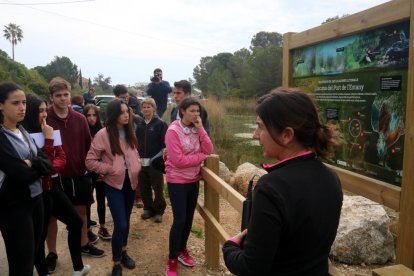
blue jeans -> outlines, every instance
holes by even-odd
[[[105,192],[108,202],[109,207],[111,212],[114,224],[114,229],[112,237],[112,249],[113,261],[120,261],[122,254],[122,247],[126,246],[128,239],[130,223],[130,218],[135,196],[135,191],[132,189],[128,175],[127,173],[125,176],[125,180],[123,184],[122,190],[115,189],[107,184],[105,184]]]
[[[192,182],[194,183],[181,184],[167,183],[169,195],[173,213],[173,223],[170,231],[169,240],[169,259],[177,259],[178,255],[178,252],[184,250],[186,247],[191,229],[199,192],[199,182]]]

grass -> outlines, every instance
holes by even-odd
[[[191,229],[191,232],[198,238],[203,238],[204,234],[202,230],[193,225]]]

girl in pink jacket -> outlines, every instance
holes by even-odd
[[[181,119],[173,122],[168,129],[165,138],[165,142],[168,154],[166,162],[166,173],[167,185],[174,218],[169,237],[169,259],[166,274],[168,276],[175,276],[178,262],[191,268],[194,264],[186,245],[191,229],[198,196],[201,164],[213,151],[213,145],[207,133],[203,127],[200,112],[201,104],[195,99],[190,97],[183,100],[178,107]]]
[[[94,138],[86,158],[86,166],[88,170],[93,171],[103,176],[104,186],[105,192],[114,222],[114,230],[112,238],[112,252],[114,265],[112,272],[112,276],[122,275],[122,269],[121,264],[126,268],[131,269],[135,268],[135,261],[128,256],[126,250],[129,232],[130,218],[135,196],[135,192],[138,182],[138,175],[141,169],[141,165],[137,149],[137,140],[132,127],[133,122],[133,118],[129,116],[129,110],[127,104],[117,98],[108,103],[106,112],[107,116],[106,127],[97,132]]]

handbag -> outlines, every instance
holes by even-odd
[[[161,151],[155,155],[155,156],[151,158],[149,162],[150,162],[150,166],[159,171],[165,174],[165,161],[163,157],[164,149],[161,149]]]

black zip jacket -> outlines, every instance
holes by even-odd
[[[168,126],[164,121],[157,117],[153,117],[153,118],[147,125],[144,120],[140,121],[136,128],[136,138],[137,136],[139,146],[138,147],[139,154],[141,158],[151,158],[155,156],[161,149],[165,148],[165,144],[164,140],[165,136]]]
[[[11,143],[0,128],[0,170],[5,173],[5,178],[0,188],[0,210],[5,210],[9,207],[22,202],[31,198],[31,195],[29,185],[38,179],[43,176],[52,174],[52,164],[48,157],[38,148],[38,156],[31,160],[32,166],[30,167],[21,159]]]
[[[336,174],[316,158],[314,152],[266,167],[269,173],[261,177],[255,188],[254,193],[252,212],[247,234],[242,247],[231,241],[227,241],[223,247],[223,254],[226,265],[234,275],[269,275],[300,276],[304,275],[323,276],[328,275],[328,256],[332,244],[335,238],[340,216],[342,201],[342,193],[340,181]]]

